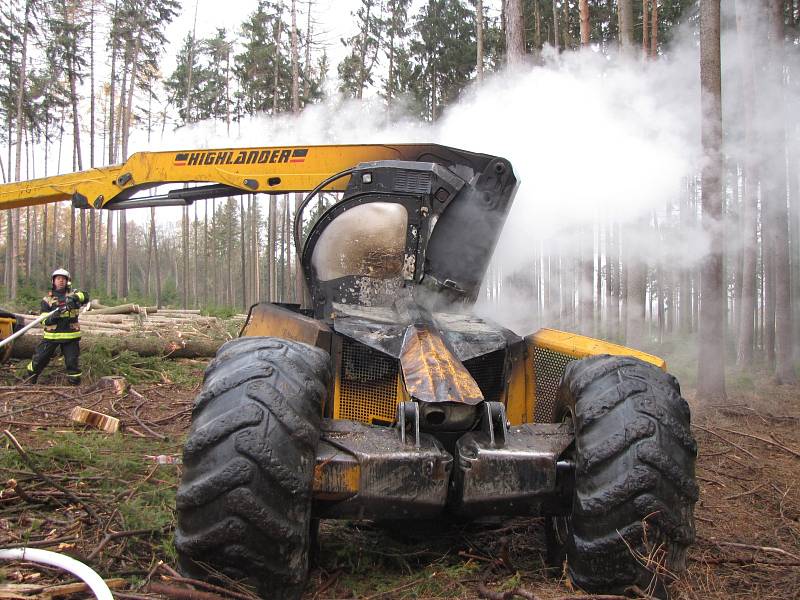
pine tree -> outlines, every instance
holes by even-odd
[[[291,108],[291,65],[287,37],[283,33],[290,29],[283,19],[283,4],[260,0],[256,9],[242,25],[242,37],[243,51],[235,56],[234,72],[238,85],[236,96],[240,111],[250,115],[259,112],[282,112]]]
[[[361,99],[366,86],[373,84],[373,75],[378,59],[381,42],[386,26],[384,18],[381,13],[382,5],[376,0],[361,0],[361,6],[351,14],[354,18],[357,28],[357,34],[342,42],[345,46],[350,47],[350,53],[339,65],[338,69],[341,92],[350,96]]]
[[[474,18],[460,1],[429,0],[417,15],[409,48],[409,61],[412,66],[406,85],[422,109],[420,115],[429,120],[436,120],[448,103],[456,99],[461,91],[469,82],[475,70],[476,43]]]

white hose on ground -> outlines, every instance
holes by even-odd
[[[112,593],[102,578],[88,566],[70,557],[55,552],[32,548],[15,548],[13,549],[0,549],[0,560],[21,560],[49,565],[61,568],[73,574],[83,580],[90,588],[98,600],[113,600]]]

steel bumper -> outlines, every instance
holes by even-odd
[[[561,458],[575,437],[569,424],[532,424],[506,429],[503,409],[487,407],[487,416],[481,429],[464,435],[456,442],[455,459],[433,436],[414,430],[415,419],[410,420],[411,427],[388,428],[341,420],[325,420],[317,454],[314,483],[314,516],[320,518],[387,519],[432,518],[445,512],[467,516],[556,514],[568,508],[573,475],[571,463]],[[399,421],[406,424],[402,404]]]

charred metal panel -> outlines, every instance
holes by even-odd
[[[406,328],[400,358],[406,389],[411,397],[420,401],[429,403],[444,402],[454,402],[474,405],[484,400],[481,390],[463,364],[451,352],[441,334],[430,324],[416,324]]]
[[[482,281],[509,210],[517,182],[509,163],[503,159],[493,159],[474,184],[462,189],[441,214],[427,244],[425,274],[422,283],[452,299],[474,302],[477,297]]]
[[[494,447],[484,432],[467,433],[458,441],[456,453],[457,463],[454,474],[453,495],[454,509],[461,514],[476,516],[489,514],[504,515],[531,515],[540,514],[544,505],[551,502],[554,495],[559,495],[559,483],[556,466],[559,458],[573,441],[574,437],[571,424],[526,424],[509,429],[503,447]]]
[[[503,328],[498,325],[469,314],[447,313],[436,312],[433,316],[460,360],[465,361],[506,347],[519,341],[521,338],[509,330]]]
[[[501,401],[505,387],[505,370],[506,354],[505,349],[501,349],[463,362],[464,366],[478,385],[483,396],[486,401]]]
[[[452,458],[432,435],[420,434],[419,447],[402,443],[396,429],[370,426],[354,422],[323,420],[320,447],[317,454],[317,471],[321,474],[315,479],[314,516],[318,518],[348,518],[399,519],[433,517],[441,513],[446,503],[452,463]],[[354,460],[358,466],[357,490],[348,489],[348,474],[352,477]],[[355,491],[348,498],[337,499],[350,491]]]
[[[386,323],[373,321],[365,318],[355,317],[341,317],[335,316],[333,322],[334,330],[344,336],[355,340],[380,352],[397,358],[400,354],[403,338],[407,325],[402,323]]]
[[[245,324],[240,332],[240,336],[267,336],[298,341],[319,347],[330,352],[332,332],[326,324],[320,321],[270,303],[258,303],[251,307]]]

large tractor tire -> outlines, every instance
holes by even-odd
[[[177,526],[175,541],[181,572],[198,579],[214,579],[214,571],[254,586],[261,597],[283,600],[300,598],[307,577],[311,521],[311,494],[322,407],[330,374],[330,358],[323,350],[301,343],[266,337],[244,337],[226,343],[206,370],[203,388],[195,402],[191,430],[184,448],[184,474],[177,493]]]
[[[699,494],[694,474],[697,446],[690,430],[690,412],[675,378],[651,365],[631,357],[600,355],[568,364],[559,391],[559,405],[570,413],[575,429],[575,487],[571,517],[552,519],[548,538],[566,551],[568,572],[572,582],[588,592],[623,593],[633,585],[658,597],[667,597],[666,583],[672,574],[685,570],[687,550],[695,535],[693,510]]]

